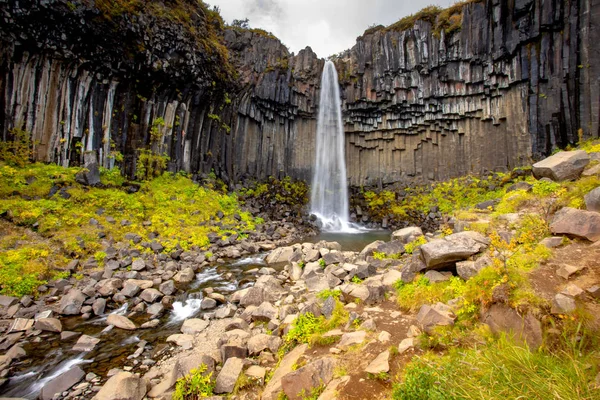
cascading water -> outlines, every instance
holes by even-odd
[[[321,221],[323,230],[330,232],[352,232],[356,231],[349,222],[349,211],[346,168],[344,147],[345,145],[341,111],[341,104],[337,72],[332,61],[326,61],[322,74],[319,111],[317,120],[316,161],[311,190],[311,212]]]

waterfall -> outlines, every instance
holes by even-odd
[[[316,139],[316,161],[311,190],[311,212],[321,221],[323,230],[333,232],[349,232],[354,230],[349,223],[349,211],[346,168],[344,147],[345,143],[341,112],[341,104],[337,72],[332,61],[326,61],[322,74],[320,98]]]

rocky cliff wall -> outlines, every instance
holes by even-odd
[[[14,126],[33,132],[37,159],[75,166],[82,161],[83,151],[96,152],[103,166],[113,166],[117,152],[124,155],[123,171],[133,177],[140,148],[154,147],[170,157],[169,169],[203,173],[213,170],[228,181],[288,175],[309,180],[313,163],[320,74],[324,63],[308,48],[293,56],[276,38],[259,31],[215,28],[219,43],[226,46],[235,77],[229,75],[218,44],[212,48],[193,38],[188,27],[141,12],[102,20],[94,1],[67,2],[62,0],[30,1],[0,0],[2,50],[0,54],[1,130],[4,141]],[[585,137],[598,137],[600,56],[599,49],[600,0],[488,0],[465,5],[460,16],[460,31],[447,35],[424,20],[405,30],[376,29],[358,38],[356,46],[335,59],[340,74],[347,139],[346,149],[349,181],[354,185],[446,178],[463,174],[508,169],[550,152],[553,148],[577,141],[579,128]],[[213,28],[205,9],[192,17],[192,33]],[[160,134],[160,143],[150,143],[153,124]]]

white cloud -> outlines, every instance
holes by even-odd
[[[225,21],[229,23],[234,19],[249,19],[251,27],[261,28],[271,32],[279,38],[291,51],[296,53],[308,45],[321,57],[325,57],[352,47],[357,36],[361,35],[368,26],[375,24],[388,25],[433,3],[445,7],[452,5],[455,0],[373,0],[369,1],[361,0],[208,0],[209,4],[218,6]]]

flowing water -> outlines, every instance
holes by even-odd
[[[340,95],[337,72],[332,61],[326,61],[322,75],[319,110],[317,123],[316,144],[316,161],[311,190],[311,213],[317,216],[322,224],[322,230],[330,232],[358,232],[359,230],[349,222],[349,211],[345,154],[344,148],[345,144]]]
[[[205,267],[196,275],[196,280],[186,288],[186,292],[178,297],[171,310],[161,317],[161,323],[156,328],[132,332],[114,329],[107,333],[102,332],[107,326],[106,321],[108,314],[83,321],[77,317],[61,319],[64,330],[75,331],[102,339],[95,350],[90,352],[78,353],[71,350],[76,340],[61,341],[58,334],[46,333],[42,334],[40,343],[28,342],[23,345],[28,357],[12,363],[13,372],[5,386],[0,389],[0,397],[13,397],[36,398],[43,387],[53,379],[77,365],[87,373],[92,372],[104,377],[111,368],[121,367],[127,363],[127,357],[136,351],[139,341],[145,340],[152,345],[152,354],[164,347],[166,338],[172,334],[179,333],[181,325],[186,318],[201,317],[202,289],[209,287],[224,295],[228,295],[237,290],[250,286],[256,280],[256,276],[248,271],[265,266],[263,253],[222,265]],[[125,303],[122,307],[107,312],[122,315],[128,315],[128,307]],[[147,320],[147,315],[139,315],[130,318],[139,325]]]

